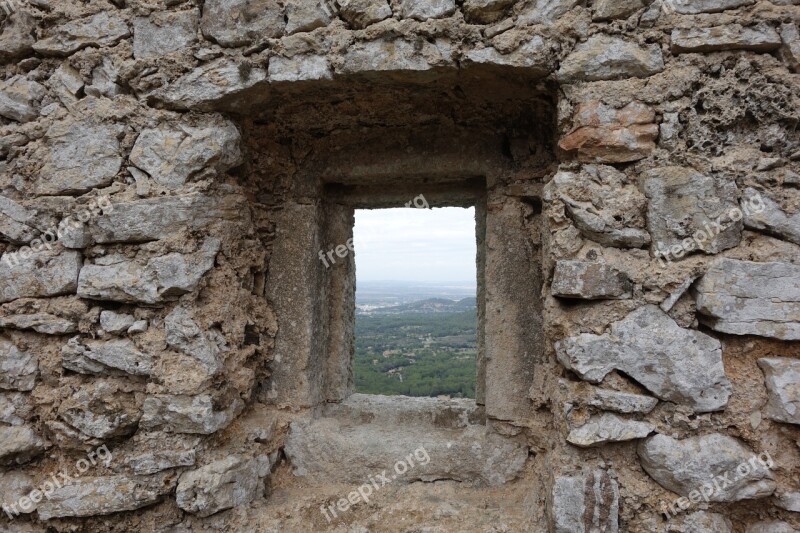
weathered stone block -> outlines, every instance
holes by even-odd
[[[289,58],[277,56],[271,58],[268,71],[270,82],[291,82],[332,79],[333,73],[329,60],[325,56],[317,55],[302,55]]]
[[[85,435],[103,440],[128,436],[136,431],[141,414],[141,410],[138,406],[134,394],[124,391],[118,384],[108,381],[101,381],[94,383],[88,384],[68,397],[59,405],[58,414],[62,420]]]
[[[553,532],[558,533],[593,533],[597,532],[618,533],[619,493],[618,484],[608,471],[598,469],[588,473],[556,477],[552,495],[552,519],[554,523]]]
[[[554,22],[580,3],[580,0],[530,0],[522,9],[518,17],[517,24],[549,24]]]
[[[65,56],[88,46],[110,46],[131,34],[124,19],[115,13],[107,11],[103,11],[94,15],[80,19],[71,21],[57,27],[50,32],[50,36],[39,40],[33,45],[34,50],[45,55]]]
[[[21,351],[15,344],[8,340],[4,339],[0,339],[0,389],[24,391],[29,391],[34,388],[36,379],[38,372],[38,358],[34,353]]]
[[[496,66],[503,66],[524,69],[527,75],[534,77],[545,77],[550,73],[555,62],[553,51],[550,45],[538,35],[534,35],[512,52],[506,54],[502,54],[492,47],[488,47],[469,50],[464,59],[466,64],[472,64]]]
[[[573,52],[562,62],[561,67],[557,74],[557,78],[563,83],[571,83],[581,81],[592,81],[629,78],[633,77],[644,78],[663,71],[664,67],[663,57],[660,48],[657,44],[642,46],[620,38],[599,34],[589,38],[586,42],[578,44]]]
[[[614,369],[624,372],[661,399],[689,406],[698,412],[719,410],[725,406],[731,393],[731,384],[726,376],[722,362],[720,341],[703,333],[679,327],[668,315],[654,305],[647,305],[636,310],[621,321],[613,323],[609,332],[603,335],[583,334],[558,342],[556,346],[559,361],[566,367],[576,372],[581,378],[594,383],[599,382]]]
[[[630,279],[623,273],[605,264],[579,261],[557,261],[551,288],[551,294],[558,297],[586,299],[618,299],[631,298],[633,285]]]
[[[746,528],[745,533],[797,533],[798,530],[788,523],[780,520],[768,520],[766,521],[761,521],[751,524]]]
[[[204,36],[215,41],[223,46],[232,47],[244,46],[258,40],[280,37],[283,33],[286,24],[284,20],[284,10],[280,3],[275,0],[208,0],[203,6],[202,31]]]
[[[28,122],[38,118],[39,114],[38,108],[40,102],[46,93],[45,88],[37,82],[29,80],[21,76],[17,75],[6,81],[0,81],[0,116],[19,122]]]
[[[764,373],[768,396],[768,402],[766,406],[766,416],[776,421],[796,424],[800,424],[800,360],[789,358],[759,358],[758,365]]]
[[[742,210],[744,215],[744,227],[747,228],[766,232],[793,243],[800,244],[800,212],[789,215],[781,209],[779,205],[767,196],[752,188],[747,188],[744,192],[741,203]]]
[[[134,31],[133,48],[134,59],[146,59],[157,58],[173,52],[187,48],[193,43],[197,41],[197,32],[199,17],[197,10],[192,10],[173,12],[154,12],[148,17],[138,17],[134,19],[133,24]],[[204,7],[205,12],[210,10],[213,3],[208,1]]]
[[[184,510],[202,517],[209,516],[217,512],[251,502],[258,494],[260,484],[255,460],[236,455],[227,457],[209,464],[199,469],[182,474],[177,487],[176,500],[179,507]]]
[[[176,307],[164,320],[167,345],[188,355],[199,361],[208,371],[210,375],[214,375],[222,369],[222,363],[220,359],[221,348],[217,343],[224,344],[224,338],[218,330],[213,329],[205,331],[195,322],[188,311],[182,307]]]
[[[671,42],[671,49],[673,53],[699,52],[703,53],[728,50],[747,50],[761,52],[777,50],[783,44],[779,35],[771,26],[762,25],[751,27],[743,27],[737,23],[709,28],[699,28],[677,29],[672,31]]]
[[[402,0],[400,8],[402,18],[410,18],[422,21],[433,18],[442,18],[452,15],[455,11],[455,0]]]
[[[642,0],[599,0],[593,4],[593,10],[592,19],[596,21],[603,21],[628,17],[640,9],[644,7]]]
[[[694,491],[700,492],[712,502],[729,502],[766,497],[775,491],[776,486],[768,461],[761,462],[759,457],[738,440],[722,434],[715,433],[679,440],[659,434],[642,441],[637,448],[643,469],[663,487],[685,497]],[[727,475],[730,482],[714,483],[715,477]],[[738,469],[743,463],[747,468]]]
[[[196,68],[191,72],[176,80],[165,88],[157,91],[153,97],[171,107],[178,109],[188,109],[204,111],[210,110],[225,101],[235,97],[241,93],[257,84],[266,80],[267,74],[265,69],[253,67],[248,63],[224,57]]]
[[[342,74],[351,74],[390,71],[426,71],[438,66],[453,66],[452,48],[440,39],[433,43],[426,41],[420,41],[418,47],[413,42],[400,38],[395,39],[384,39],[355,43],[349,47],[340,70]]]
[[[324,27],[331,23],[334,15],[328,4],[323,4],[323,0],[296,0],[286,4],[286,34],[293,34],[299,32],[308,32],[318,28]]]
[[[488,24],[500,19],[508,8],[513,4],[515,0],[466,0],[463,5],[463,9],[467,19],[482,24]]]
[[[11,242],[19,244],[26,244],[33,240],[39,233],[37,216],[37,212],[22,205],[6,197],[0,196],[0,234]]]
[[[147,376],[151,373],[154,362],[153,355],[139,351],[132,341],[126,339],[102,340],[86,340],[82,342],[80,337],[74,337],[61,349],[62,364],[66,369],[85,374],[120,375],[126,374]]]
[[[613,411],[626,414],[635,413],[641,413],[646,414],[653,410],[657,404],[658,400],[649,396],[593,387],[588,393],[584,393],[583,399],[586,405],[609,411]]]
[[[7,466],[24,464],[41,454],[45,448],[45,443],[30,426],[0,426],[0,465]]]
[[[35,39],[36,20],[26,11],[19,9],[7,14],[6,18],[0,31],[0,61],[7,61],[23,57],[33,53],[33,46]]]
[[[787,263],[776,262],[760,263],[723,258],[715,262],[695,286],[699,319],[714,330],[737,335],[756,335],[786,340],[800,340],[800,266]]]
[[[756,0],[682,0],[669,3],[670,8],[680,14],[714,13],[737,8],[753,4]]]
[[[148,430],[159,429],[168,432],[198,434],[211,434],[228,426],[244,407],[240,399],[235,399],[226,407],[222,407],[209,395],[192,396],[159,394],[150,396],[145,400],[143,408],[143,415],[140,421],[141,428]]]
[[[82,260],[81,254],[76,251],[60,250],[56,248],[50,251],[45,250],[28,254],[7,252],[0,259],[0,303],[7,302],[20,298],[31,298],[55,296],[75,293],[77,286],[78,274],[81,268]]]
[[[341,0],[338,2],[339,8],[339,14],[353,29],[363,29],[370,25],[386,19],[392,16],[392,10],[389,4],[386,0]]]
[[[795,23],[783,23],[780,28],[780,34],[782,42],[782,46],[779,52],[779,55],[793,72],[800,72],[800,31]]]
[[[100,326],[104,332],[116,334],[124,332],[135,323],[135,317],[132,315],[121,313],[117,313],[113,311],[105,310],[100,313]]]
[[[618,442],[639,439],[646,437],[655,430],[655,426],[648,423],[625,419],[609,413],[605,413],[591,418],[583,425],[570,431],[566,441],[580,447],[587,447],[596,446],[610,442]]]

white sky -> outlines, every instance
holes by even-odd
[[[474,208],[446,208],[421,209],[407,208],[364,210],[355,210],[354,243],[357,281],[468,281],[474,284],[476,279],[476,264],[475,219]]]

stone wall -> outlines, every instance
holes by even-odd
[[[424,182],[447,204],[449,183],[479,177],[485,188],[485,246],[514,250],[519,261],[485,263],[486,359],[497,362],[485,375],[484,425],[468,424],[469,437],[502,449],[503,479],[529,492],[522,514],[527,531],[585,532],[644,531],[783,532],[800,528],[800,145],[800,8],[795,0],[429,0],[296,0],[7,0],[0,3],[0,250],[0,446],[1,528],[10,531],[183,531],[210,523],[247,531],[249,510],[266,508],[278,469],[296,467],[285,446],[310,431],[306,418],[348,392],[348,361],[324,359],[331,330],[309,316],[324,316],[346,334],[348,300],[313,262],[282,263],[275,258],[313,256],[343,235],[319,226],[330,213],[326,186],[361,186],[368,205],[397,202],[386,191],[417,192]],[[467,471],[494,480],[490,469],[434,464],[432,477],[463,481]],[[308,321],[308,332],[282,343],[295,320]],[[308,236],[303,240],[280,238],[287,224]],[[309,362],[296,356],[303,350],[324,358]],[[375,531],[411,531],[389,523]]]

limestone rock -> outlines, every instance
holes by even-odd
[[[180,478],[177,488],[176,499],[177,505],[184,510],[202,517],[209,516],[217,512],[249,503],[258,495],[259,483],[258,471],[255,461],[238,455],[234,455],[211,463],[199,469],[183,473]]]
[[[467,52],[464,63],[498,66],[508,66],[525,70],[528,75],[535,77],[545,77],[551,72],[554,62],[552,49],[540,36],[534,35],[513,52],[502,54],[492,47],[473,49]]]
[[[55,248],[51,251],[45,250],[28,254],[20,253],[6,252],[0,260],[0,303],[7,302],[20,298],[30,298],[54,296],[75,293],[77,287],[78,273],[81,269],[82,261],[81,254],[76,251],[61,250]]]
[[[800,360],[789,358],[774,357],[776,358],[763,358],[758,360],[758,365],[764,373],[768,396],[768,401],[765,415],[770,419],[785,423],[800,424]]]
[[[52,335],[60,335],[77,332],[79,323],[88,313],[88,306],[76,297],[60,297],[62,298],[28,299],[17,300],[0,306],[0,328],[21,329],[29,329],[40,333]]]
[[[192,396],[159,394],[147,397],[143,407],[144,411],[140,424],[142,428],[147,430],[158,429],[174,433],[211,434],[228,426],[243,408],[243,403],[237,398],[230,402],[228,406],[220,409],[215,400],[209,395]]]
[[[741,239],[742,226],[735,184],[731,181],[706,175],[687,167],[660,167],[645,172],[643,190],[650,201],[648,205],[648,228],[654,242],[654,254],[673,260],[697,250],[711,254],[715,254],[737,245]]]
[[[159,184],[171,189],[176,189],[201,172],[206,175],[216,173],[222,173],[240,164],[243,158],[239,146],[241,138],[239,131],[234,124],[218,115],[206,116],[196,125],[180,123],[163,125],[157,128],[143,130],[136,141],[130,155],[130,161],[139,168],[145,171]]]
[[[552,511],[555,533],[592,533],[597,532],[618,533],[619,493],[618,484],[610,472],[598,469],[587,473],[556,477],[553,488],[552,501]]]
[[[120,475],[73,479],[63,486],[55,489],[49,496],[40,502],[37,510],[40,521],[63,517],[81,517],[103,515],[124,511],[134,510],[157,502],[174,487],[174,482],[164,476],[132,477]]]
[[[36,211],[29,209],[18,203],[6,197],[0,196],[0,235],[11,242],[19,244],[26,244],[32,241],[39,233],[37,215]]]
[[[0,339],[0,389],[24,391],[29,391],[34,388],[36,379],[38,372],[38,357],[33,353],[20,350],[15,344],[8,340],[4,339]]]
[[[293,82],[315,80],[327,80],[332,79],[333,75],[332,68],[329,61],[325,56],[319,55],[301,55],[288,58],[278,56],[272,57],[270,61],[268,72],[270,83],[279,82]]]
[[[122,391],[119,385],[112,382],[100,381],[85,386],[77,391],[67,398],[59,405],[58,414],[62,420],[85,435],[104,440],[112,438],[129,436],[136,431],[141,415],[141,411],[137,404],[134,394]]]
[[[669,2],[670,8],[680,14],[714,13],[745,6],[753,4],[756,0],[681,0]]]
[[[425,41],[419,42],[419,47],[412,42],[401,38],[394,39],[383,39],[355,43],[349,47],[340,70],[342,74],[350,74],[391,71],[426,71],[438,66],[453,66],[452,49],[448,46],[439,41],[432,43]]]
[[[797,513],[800,513],[800,491],[784,491],[775,495],[775,502],[776,506],[789,511]]]
[[[618,110],[610,107],[598,101],[590,101],[580,104],[574,118],[574,129],[560,140],[559,147],[582,162],[591,163],[618,163],[634,161],[647,157],[655,148],[655,140],[658,135],[658,127],[655,123],[655,114],[652,108],[635,101]]]
[[[19,122],[28,122],[34,120],[39,117],[38,104],[46,93],[45,88],[37,82],[28,80],[21,76],[17,75],[6,81],[0,81],[0,116]]]
[[[200,16],[196,10],[173,12],[154,12],[148,17],[138,17],[134,19],[134,26],[133,53],[135,59],[146,59],[157,58],[173,52],[187,48],[193,43],[197,41],[197,30]],[[203,8],[206,12],[212,9],[213,2],[207,2]]]
[[[126,22],[117,14],[105,11],[88,17],[68,22],[55,28],[49,37],[37,41],[33,46],[34,50],[44,55],[50,55],[65,56],[88,46],[98,46],[102,47],[109,46],[130,35]]]
[[[79,122],[64,121],[53,125],[47,132],[45,139],[47,143],[42,155],[45,162],[35,186],[36,195],[82,194],[94,188],[108,186],[120,169],[123,159],[120,154],[119,138],[125,129],[119,125],[95,125],[85,121]]]
[[[167,345],[180,351],[196,359],[205,366],[210,375],[214,375],[222,369],[220,354],[221,350],[217,342],[224,343],[224,338],[218,330],[203,331],[193,319],[188,311],[182,307],[176,307],[164,320]]]
[[[160,450],[144,453],[131,458],[128,463],[135,474],[140,475],[147,475],[157,473],[168,469],[187,466],[194,466],[196,460],[194,448],[186,450]]]
[[[721,514],[704,511],[700,511],[687,515],[684,519],[682,523],[684,533],[733,533],[732,523],[728,518]]]
[[[583,400],[586,405],[609,411],[613,411],[626,414],[635,413],[639,413],[646,414],[653,410],[657,404],[658,400],[649,396],[623,392],[607,389],[592,387],[589,393],[583,396]]]
[[[723,258],[714,263],[696,285],[698,317],[703,323],[717,331],[738,335],[756,335],[786,340],[800,340],[800,266],[781,262],[760,263]]]
[[[671,49],[673,53],[699,52],[703,53],[727,50],[747,50],[759,52],[773,51],[781,47],[782,42],[778,33],[771,27],[764,24],[758,26],[745,28],[738,24],[730,24],[711,28],[673,29],[671,39]]]
[[[323,0],[296,0],[286,4],[286,15],[287,21],[285,30],[287,34],[293,34],[299,32],[308,32],[321,27],[325,27],[332,22],[334,16],[330,5]]]
[[[423,21],[433,18],[441,18],[451,16],[455,11],[455,0],[401,0],[400,10],[402,18],[409,18]]]
[[[728,502],[765,497],[771,495],[775,491],[776,485],[769,467],[758,462],[754,453],[738,440],[725,435],[716,433],[679,440],[659,434],[642,441],[637,448],[643,469],[664,488],[686,497],[694,491],[700,491],[705,487],[710,487],[709,500],[713,502]],[[717,476],[723,476],[729,474],[730,483],[721,482],[714,486],[712,480]],[[747,473],[743,474],[736,468],[745,463],[748,467]]]
[[[19,330],[29,329],[40,333],[52,335],[60,335],[74,333],[78,331],[78,325],[76,321],[67,318],[63,318],[49,313],[32,313],[30,314],[4,316],[0,316],[0,328],[21,329]]]
[[[45,442],[28,426],[0,426],[0,465],[7,466],[24,464],[41,454],[45,448]]]
[[[577,261],[557,261],[550,293],[557,297],[587,299],[618,299],[631,298],[633,285],[630,279],[622,272],[602,263],[596,263]]]
[[[782,42],[782,46],[779,52],[779,55],[793,72],[800,72],[800,31],[795,23],[783,23],[780,28],[780,34]]]
[[[596,21],[603,21],[615,19],[626,18],[644,7],[642,0],[599,0],[593,4],[593,10],[592,19]]]
[[[558,359],[563,365],[577,373],[583,379],[597,384],[614,369],[624,372],[661,399],[689,406],[696,412],[717,411],[726,405],[731,392],[731,384],[726,376],[722,362],[720,342],[704,333],[679,327],[668,315],[655,305],[646,305],[633,312],[621,321],[613,323],[609,333],[598,335],[584,333],[556,343]]]
[[[745,533],[797,533],[798,530],[786,522],[778,520],[770,520],[768,521],[761,521],[750,525],[746,528]]]
[[[518,24],[522,25],[533,24],[549,24],[554,22],[580,3],[580,0],[530,0],[522,9],[518,17]]]
[[[35,511],[35,503],[29,506],[27,504],[24,509],[19,503],[21,498],[26,497],[36,488],[33,477],[23,472],[12,470],[0,474],[0,484],[3,488],[0,498],[0,507],[10,515],[23,514],[28,514]],[[17,531],[9,529],[9,533],[13,532]]]
[[[747,188],[744,192],[741,203],[742,211],[744,215],[744,228],[764,231],[796,244],[800,244],[800,212],[789,215],[783,211],[776,202],[752,188]]]
[[[177,109],[189,109],[203,111],[209,110],[255,85],[266,80],[267,72],[261,68],[254,68],[248,63],[224,57],[200,66],[172,83],[167,87],[154,94],[155,99]]]
[[[220,246],[220,240],[213,238],[208,238],[197,252],[186,254],[174,252],[152,258],[145,263],[134,260],[123,260],[110,264],[83,266],[78,281],[78,295],[83,298],[131,303],[157,304],[176,299],[182,295],[194,290],[205,273],[211,269]]]
[[[148,320],[137,320],[128,328],[127,333],[132,334],[137,333],[141,333],[147,331],[148,327]]]
[[[572,83],[580,81],[593,81],[630,78],[632,77],[645,78],[664,70],[664,64],[662,54],[659,46],[655,44],[644,46],[619,38],[599,34],[589,38],[586,42],[578,44],[573,52],[562,62],[561,67],[557,74],[557,78],[563,83]]]
[[[135,323],[135,317],[132,315],[121,313],[117,313],[113,311],[105,310],[100,313],[100,326],[104,332],[116,334],[124,332]]]
[[[36,28],[36,20],[27,12],[21,9],[7,15],[0,28],[0,61],[4,62],[24,57],[33,53],[33,45],[35,41],[34,32]]]
[[[339,8],[339,14],[353,29],[362,29],[393,16],[391,8],[386,0],[341,0],[338,2]]]
[[[645,438],[656,429],[654,425],[648,423],[625,419],[609,413],[590,418],[584,425],[571,430],[567,438],[568,442],[577,446],[584,447],[596,446],[610,442],[617,442]]]
[[[103,340],[88,340],[81,342],[80,337],[73,337],[62,349],[61,354],[63,367],[76,372],[107,375],[118,375],[126,374],[145,376],[151,373],[154,362],[153,355],[139,351],[131,340],[125,339]]]
[[[468,21],[479,24],[489,24],[502,18],[509,7],[514,4],[514,0],[466,0],[463,5],[463,10]]]
[[[271,38],[277,38],[282,35],[285,27],[284,12],[280,3],[275,0],[208,0],[203,6],[202,29],[203,35],[207,38],[216,42],[223,46],[232,47],[244,46],[256,41]]]

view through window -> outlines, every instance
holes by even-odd
[[[354,242],[356,269],[355,378],[357,392],[369,394],[423,396],[449,395],[453,397],[475,398],[477,341],[475,209],[454,207],[427,209],[423,197],[417,197],[411,207],[394,209],[357,210],[355,215]]]

